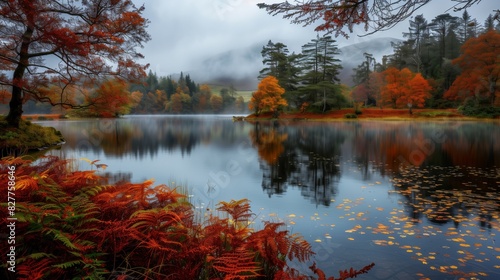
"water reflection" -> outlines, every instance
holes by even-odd
[[[113,120],[69,121],[50,122],[64,133],[67,143],[55,154],[99,159],[110,166],[105,172],[122,173],[119,177],[138,181],[154,177],[158,183],[170,183],[172,176],[190,186],[203,205],[195,205],[204,210],[222,200],[247,198],[252,201],[252,207],[263,220],[281,217],[293,230],[304,235],[319,254],[315,261],[332,276],[340,269],[363,266],[375,260],[377,264],[372,273],[361,279],[426,279],[447,279],[464,278],[499,279],[500,246],[496,240],[500,230],[500,124],[496,122],[407,122],[401,121],[307,122],[234,122],[229,118],[201,116],[142,116]]]
[[[309,198],[313,203],[328,206],[335,192],[335,185],[340,176],[339,164],[338,160],[341,154],[341,147],[345,138],[344,132],[324,126],[283,126],[276,122],[254,122],[253,129],[249,134],[250,139],[259,152],[263,174],[262,186],[265,192],[270,196],[274,194],[283,194],[289,185],[300,189],[303,196]]]

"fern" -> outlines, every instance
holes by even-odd
[[[153,186],[152,179],[139,184],[123,183],[108,185],[105,178],[92,171],[73,171],[66,160],[61,160],[55,157],[44,157],[34,163],[26,159],[12,158],[0,160],[0,185],[6,185],[8,180],[6,167],[10,164],[16,164],[16,178],[20,178],[23,187],[16,189],[16,216],[20,222],[16,226],[18,249],[22,256],[17,261],[18,276],[24,279],[121,279],[129,278],[146,279],[258,279],[264,277],[268,279],[309,279],[287,265],[288,260],[307,261],[313,253],[310,245],[300,235],[291,235],[283,228],[283,223],[265,223],[264,229],[255,231],[249,226],[254,215],[251,211],[249,201],[245,199],[220,202],[217,206],[217,215],[209,214],[204,222],[195,219],[192,205],[188,203],[186,196],[165,185]],[[368,271],[371,267],[367,267],[360,270],[346,270],[341,272],[341,277],[352,277]],[[310,268],[322,279],[326,279],[324,273],[314,265]],[[0,226],[5,227],[6,220],[2,219]],[[6,257],[4,253],[0,257],[5,264]],[[2,207],[1,212],[6,212],[6,207]]]
[[[213,268],[217,271],[223,273],[225,280],[236,279],[251,279],[262,275],[258,273],[261,269],[257,262],[253,261],[254,253],[248,252],[242,248],[238,248],[234,252],[230,252],[226,253],[219,257],[214,260]]]
[[[76,261],[69,261],[67,262],[54,265],[53,266],[54,268],[58,268],[65,269],[71,268],[75,266],[83,264],[83,261],[79,260],[74,260]]]

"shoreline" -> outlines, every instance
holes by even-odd
[[[413,109],[413,114],[410,115],[407,109],[371,108],[362,109],[360,114],[355,114],[355,110],[353,108],[336,110],[324,113],[298,112],[289,112],[281,113],[278,118],[273,118],[271,113],[263,113],[258,116],[251,114],[245,117],[244,120],[249,121],[269,120],[288,121],[372,121],[376,120],[387,121],[499,121],[500,118],[481,118],[462,115],[457,109]]]

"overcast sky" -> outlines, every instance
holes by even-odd
[[[317,36],[313,26],[305,27],[298,25],[291,24],[280,16],[272,17],[263,10],[258,9],[256,3],[263,2],[269,3],[281,1],[249,0],[134,0],[137,5],[145,5],[146,9],[144,15],[150,22],[148,30],[152,38],[141,52],[146,56],[145,62],[150,63],[150,69],[162,76],[198,68],[203,60],[228,51],[255,45],[264,45],[269,40],[286,44],[290,51],[300,52],[300,47]],[[408,30],[408,20],[401,23],[390,31],[379,33],[366,37],[359,37],[353,33],[348,40],[340,37],[336,38],[340,46],[361,42],[374,37],[389,37],[402,38],[402,32]],[[453,3],[448,0],[435,0],[414,14],[423,14],[429,22],[437,15],[448,12],[456,16],[461,16],[461,12],[456,14],[447,10]],[[498,0],[484,0],[467,11],[481,23],[493,10],[499,8]]]

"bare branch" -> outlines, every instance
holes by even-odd
[[[287,1],[273,4],[257,3],[258,8],[265,9],[271,16],[281,15],[295,24],[299,24],[306,26],[319,23],[314,30],[319,31],[324,31],[328,34],[332,33],[336,36],[341,35],[348,38],[347,30],[351,34],[355,25],[363,25],[367,33],[360,36],[365,36],[380,31],[388,30],[409,17],[417,10],[432,0],[397,0],[393,1],[381,0],[375,0],[371,1],[365,0],[296,0],[293,5]],[[468,8],[482,0],[452,0],[454,3],[450,9],[457,11]]]

